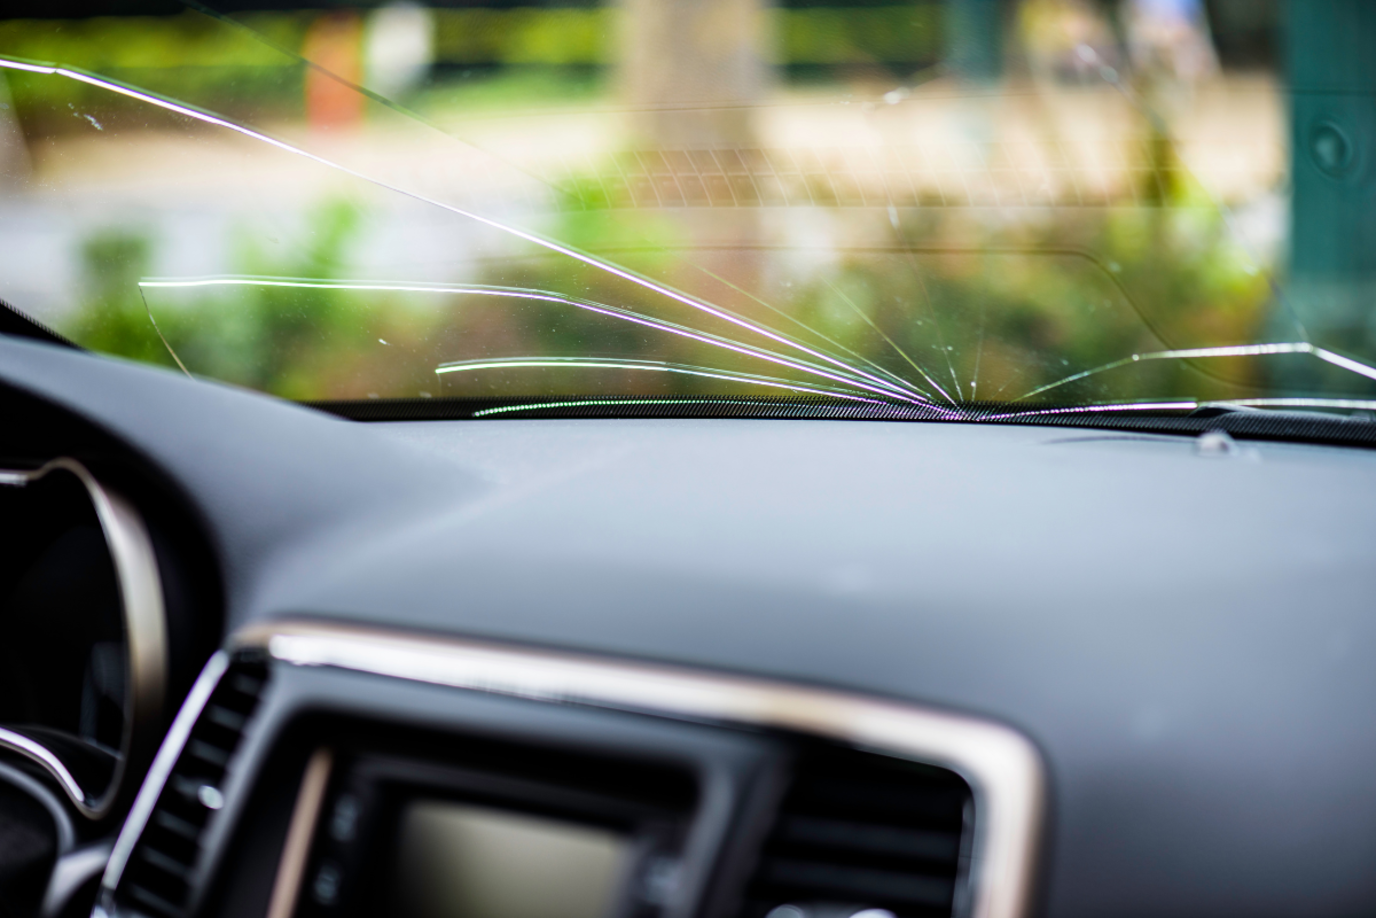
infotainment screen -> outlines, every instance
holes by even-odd
[[[388,914],[406,918],[609,918],[627,869],[629,838],[608,830],[544,817],[446,801],[422,800],[408,804],[401,816]]]

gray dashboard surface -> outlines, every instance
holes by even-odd
[[[913,423],[716,420],[567,420],[355,424],[229,388],[44,346],[0,341],[0,380],[77,411],[134,447],[191,496],[225,566],[230,626],[265,617],[307,614],[740,671],[865,691],[992,716],[1020,728],[1043,748],[1054,784],[1046,908],[1051,916],[1352,915],[1376,905],[1376,452],[1313,446],[1250,443],[1239,457],[1200,457],[1191,440],[1066,429]]]

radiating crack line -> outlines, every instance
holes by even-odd
[[[1014,368],[1013,372],[991,397],[991,400],[995,400],[1015,382],[1025,376],[1028,368],[1026,363]]]
[[[944,331],[931,293],[918,261],[916,248],[912,245],[900,221],[894,220],[893,225],[901,246],[906,253],[917,285],[921,292],[936,333],[937,346],[946,363],[958,395],[964,398],[956,371],[945,342]],[[892,194],[888,194],[889,207],[896,207]],[[930,376],[923,371],[923,376],[936,385]],[[886,194],[890,191],[885,181]],[[947,394],[948,401],[955,403]],[[939,391],[944,391],[938,386]]]
[[[925,399],[931,396],[924,392],[910,381],[901,377],[832,338],[806,324],[796,317],[775,306],[756,294],[737,285],[726,278],[687,258],[681,258],[684,263],[771,311],[777,315],[792,322],[811,334],[819,338],[871,367],[877,372],[915,394],[919,394]]]
[[[911,366],[952,405],[956,404],[955,400],[919,365],[866,315],[853,300],[829,280],[822,281],[875,331]]]
[[[971,381],[971,391],[972,401],[978,398],[977,386],[984,346],[988,306],[987,299],[981,297],[981,316],[974,366]]]
[[[891,224],[911,264],[914,276],[923,294],[937,330],[938,346],[943,352],[958,394],[963,399],[963,394],[948,352],[945,351],[944,338],[933,304],[913,248],[897,216],[897,205],[885,169],[878,168],[880,175]],[[911,358],[904,354],[905,359],[951,403],[956,404],[925,370],[918,366]],[[945,62],[940,62],[933,69],[946,67]]]
[[[142,288],[140,285],[139,293],[149,319],[156,333],[177,365],[188,378],[194,378],[170,344],[158,325],[145,296]]]
[[[809,348],[797,338],[778,330],[757,325],[734,310],[714,304],[704,304],[735,323],[754,330],[841,368],[858,378],[865,379],[877,385],[926,400],[929,396],[918,389],[910,382],[880,367],[841,345],[843,350],[875,369],[880,375],[876,376],[847,361],[825,351]],[[682,256],[672,255],[676,260],[695,268],[782,315],[786,314],[759,298]],[[649,284],[655,285],[651,289],[681,298],[680,302],[704,302],[672,286],[651,280],[633,272],[627,272]],[[837,344],[804,325],[803,328],[831,343]],[[660,246],[652,246],[647,250],[659,253],[666,251]],[[605,263],[597,262],[604,265],[604,270],[611,270]]]
[[[1170,336],[1157,323],[1149,312],[1135,298],[1111,264],[1092,251],[1080,247],[1060,245],[1049,246],[995,245],[975,247],[968,246],[916,245],[905,241],[902,245],[888,246],[848,246],[846,251],[883,254],[984,255],[1022,255],[1061,256],[1081,259],[1095,267],[1112,286],[1151,333],[1166,346],[1170,345]],[[740,244],[730,247],[737,250],[771,250],[778,246],[759,244]],[[919,284],[930,305],[930,296],[921,275],[916,274]],[[1200,368],[1200,372],[1210,375],[1208,369]],[[939,333],[941,324],[933,318]]]
[[[1277,397],[1212,400],[1186,400],[1163,402],[1128,402],[1106,403],[979,415],[979,420],[999,420],[1028,417],[1123,411],[1192,411],[1202,408],[1225,407],[1282,408],[1320,408],[1376,411],[1376,400],[1310,397]],[[1356,423],[1371,423],[1369,420]]]
[[[539,290],[478,285],[327,281],[304,279],[234,276],[216,276],[199,278],[150,278],[139,281],[140,288],[182,288],[232,285],[345,290],[413,292],[502,297],[563,304],[613,318],[617,318],[799,371],[815,375],[887,398],[913,402],[926,400],[907,397],[906,393],[876,388],[816,366],[808,362],[784,357],[774,352],[622,308]]]
[[[578,399],[528,404],[499,406],[473,412],[471,418],[479,418],[497,414],[515,412],[565,408],[638,405],[675,405],[682,404],[705,405],[741,405],[754,406],[760,403],[743,399],[717,398],[692,398],[672,399],[650,398],[609,398],[605,399]]]
[[[738,374],[727,371],[666,362],[632,359],[564,357],[514,357],[450,362],[439,365],[434,372],[439,375],[461,372],[501,369],[544,368],[614,369],[673,373],[761,385],[873,404],[887,404],[879,400],[828,388],[810,386],[782,379],[751,374]]]
[[[1092,405],[987,415],[970,415],[960,419],[973,420],[1002,420],[1028,417],[1123,411],[1165,410],[1188,411],[1211,407],[1302,407],[1376,411],[1376,400],[1309,398],[1260,398],[1197,402],[1192,400],[1169,402],[1119,403],[1103,403]],[[676,399],[612,399],[585,399],[524,405],[502,406],[475,412],[472,417],[526,410],[607,405],[672,404],[759,404],[741,399],[704,399],[698,398]]]
[[[886,170],[881,163],[875,163],[876,170],[881,180],[890,223],[907,255],[918,284],[927,298],[930,306],[930,296],[920,272],[920,266],[906,232],[898,218],[897,202]],[[880,333],[891,346],[930,383],[945,395],[948,401],[952,401],[949,396],[912,358],[903,351],[881,331]],[[932,73],[933,77],[948,70],[944,60],[927,69],[924,73]],[[865,116],[868,121],[873,119],[873,111]],[[956,384],[957,392],[961,395],[958,378]],[[938,335],[940,340],[941,329],[938,324]],[[949,355],[946,361],[950,367]]]
[[[1243,356],[1265,356],[1291,354],[1309,355],[1354,373],[1376,380],[1376,368],[1305,342],[1286,342],[1249,345],[1239,345],[1173,350],[1132,355],[1104,365],[1080,372],[1032,390],[1012,400],[1016,403],[1078,380],[1140,362],[1173,359],[1192,359]]]
[[[286,152],[297,155],[397,194],[446,210],[575,260],[692,308],[698,310],[839,367],[848,373],[870,380],[887,388],[888,383],[845,362],[807,347],[767,328],[759,326],[718,307],[703,302],[627,269],[612,265],[574,248],[380,180],[219,116],[113,81],[60,65],[0,58],[0,67],[61,76],[124,95],[202,122],[222,127]]]
[[[480,152],[552,190],[558,190],[545,179],[513,163],[472,141],[448,131],[414,111],[379,93],[352,81],[291,49],[272,40],[252,27],[196,0],[179,0],[183,5],[210,18],[247,33],[264,46],[319,73],[354,92],[403,116],[427,127],[446,137]]]
[[[1030,417],[1088,413],[1168,410],[1189,411],[1200,407],[1200,402],[1193,400],[1180,400],[1178,401],[1114,403],[1103,403],[1078,406],[1030,410],[978,415],[979,420],[1000,420]]]
[[[1262,267],[1264,260],[1259,258],[1251,242],[1239,227],[1231,207],[1216,195],[1182,160],[1178,161],[1182,169],[1208,197],[1213,207],[1223,218],[1234,238],[1240,241],[1253,265],[1263,272],[1267,284],[1297,328],[1301,337],[1308,339],[1309,333],[1287,293],[1275,279],[1274,273]],[[1075,51],[1087,64],[1097,64],[1096,75],[1121,95],[1127,103],[1143,115],[1161,135],[1170,139],[1170,130],[1165,118],[1140,94],[1124,83],[1116,69],[1108,65],[1093,47],[1087,44],[1080,44]]]

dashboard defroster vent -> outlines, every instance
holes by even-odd
[[[953,772],[874,754],[838,749],[815,749],[799,758],[791,784],[781,804],[745,896],[742,918],[760,918],[778,910],[775,918],[842,918],[867,909],[882,909],[902,918],[945,918],[962,913],[973,803],[968,785]]]
[[[150,816],[145,829],[132,852],[117,895],[122,912],[166,918],[181,918],[187,911],[202,836],[212,816],[225,803],[221,792],[229,764],[243,737],[244,729],[257,707],[268,677],[264,663],[241,659],[233,663],[217,685],[191,731]]]

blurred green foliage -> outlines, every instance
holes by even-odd
[[[418,90],[407,99],[408,107],[440,122],[490,111],[598,102],[604,101],[607,84],[606,76],[601,70],[560,67],[525,67],[516,69],[486,73],[477,78],[467,77],[434,81]]]
[[[776,36],[776,62],[784,64],[928,63],[940,56],[943,40],[943,9],[939,3],[911,3],[896,6],[778,9],[774,11]]]
[[[38,60],[66,63],[102,71],[172,67],[251,67],[278,66],[284,63],[283,55],[268,45],[248,38],[243,32],[199,13],[188,12],[168,17],[104,17],[63,20],[15,19],[0,20],[0,46],[5,53]],[[298,48],[312,17],[311,12],[245,14],[241,23],[279,46]]]
[[[216,288],[183,302],[151,290],[156,302],[171,301],[157,316],[168,316],[164,333],[185,364],[195,372],[288,397],[307,398],[317,395],[317,386],[326,380],[330,367],[365,340],[370,317],[368,304],[347,291],[277,287],[242,286]],[[337,280],[348,264],[348,246],[357,236],[363,216],[357,207],[341,200],[323,203],[309,217],[300,244],[287,247],[287,256],[268,252],[254,233],[239,231],[234,259],[241,274],[321,280]]]
[[[434,11],[436,60],[443,63],[570,64],[606,64],[612,62],[618,11],[614,6],[597,8],[566,8],[544,9],[534,7],[442,9]]]
[[[613,6],[593,8],[436,9],[436,60],[448,63],[561,64],[611,64],[615,60],[619,10]],[[769,32],[775,36],[773,59],[781,64],[837,64],[879,62],[926,62],[934,59],[942,49],[942,5],[919,2],[885,6],[774,8],[769,11],[773,19]]]
[[[264,39],[193,11],[170,17],[110,17],[76,20],[0,19],[0,53],[17,58],[66,65],[137,85],[141,89],[212,108],[225,115],[297,112],[301,106],[302,81],[300,61],[272,46],[297,50],[314,13],[258,13],[242,16],[242,23]],[[150,113],[146,105],[75,80],[54,79],[19,71],[7,72],[14,105],[30,136],[59,133],[69,128],[73,111],[96,112],[102,121],[147,126]]]
[[[711,216],[705,208],[634,208],[625,190],[587,175],[569,180],[547,230],[554,238],[835,353],[859,355],[911,380],[967,400],[1007,398],[1134,353],[1258,340],[1270,288],[1233,243],[1218,212],[1183,175],[1168,136],[1149,134],[1150,168],[1132,197],[1147,206],[1049,209],[1044,218],[981,224],[968,207],[907,207],[902,220],[870,207],[867,226],[838,229],[833,247],[814,254],[749,245],[725,254],[700,244]],[[755,373],[785,372],[755,360],[565,306],[487,299],[277,286],[239,286],[139,291],[157,258],[153,234],[127,229],[99,231],[82,242],[83,306],[60,329],[87,347],[152,363],[175,365],[160,335],[191,372],[296,399],[414,394],[438,387],[433,368],[442,360],[500,356],[574,355],[666,360]],[[300,63],[243,30],[190,13],[163,19],[0,22],[0,51],[122,75],[137,74],[140,85],[227,112],[236,104],[252,105],[258,117],[301,105]],[[425,112],[588,98],[601,91],[617,9],[601,8],[444,9],[436,14],[436,51],[441,63],[524,67],[486,79],[433,83],[414,99]],[[784,63],[922,62],[937,55],[943,40],[938,4],[918,3],[839,10],[823,7],[773,9],[776,40]],[[474,282],[548,290],[631,309],[770,346],[768,342],[593,266],[533,248],[485,261]],[[350,277],[351,249],[367,234],[366,214],[350,202],[332,201],[316,207],[295,244],[269,246],[247,226],[239,230],[230,261],[242,275],[329,281]],[[1186,362],[1149,362],[1055,391],[1055,400],[1247,394],[1256,384],[1252,363],[1213,361],[1208,376]],[[739,384],[647,373],[574,377],[558,373],[513,377],[508,386],[522,394],[651,386],[653,391],[681,393],[740,391]],[[78,82],[13,73],[8,76],[26,131],[44,132],[43,119],[81,117],[99,91]],[[290,52],[300,47],[315,13],[245,16],[245,23]],[[845,201],[824,181],[808,200],[840,228]],[[101,117],[123,105],[143,124],[163,115],[101,92]],[[447,392],[492,391],[490,377],[464,374],[446,379]],[[847,234],[888,244],[847,249]],[[573,65],[584,79],[564,80],[558,70]],[[748,228],[750,209],[736,213]]]
[[[1231,240],[1221,215],[1205,207],[1115,209],[1017,229],[983,230],[973,236],[959,209],[923,208],[892,230],[891,246],[839,251],[798,273],[780,273],[797,252],[756,253],[727,266],[693,247],[692,222],[659,210],[565,210],[554,228],[555,237],[668,285],[698,293],[756,322],[793,335],[810,346],[869,360],[934,392],[936,386],[960,401],[1008,400],[1078,372],[1138,353],[1257,340],[1270,294],[1268,284]],[[627,322],[599,317],[565,306],[487,300],[420,306],[400,294],[247,285],[187,291],[147,290],[158,329],[192,372],[292,398],[408,396],[439,386],[432,372],[438,361],[481,357],[596,356],[659,360],[779,376],[780,368]],[[87,282],[84,310],[61,330],[86,347],[171,366],[136,284],[148,269],[153,245],[145,235],[102,232],[83,245]],[[488,263],[480,282],[545,290],[620,306],[767,346],[770,342],[724,325],[596,267],[536,250]],[[1241,359],[1199,365],[1170,361],[1143,362],[1056,390],[1044,398],[1056,402],[1170,397],[1223,398],[1249,394],[1258,384],[1256,363]],[[442,380],[447,394],[767,393],[779,391],[692,377],[613,372],[521,371],[504,380],[476,372]],[[365,217],[355,206],[337,201],[319,206],[290,256],[268,254],[251,234],[241,234],[235,258],[246,275],[328,280],[344,276]],[[729,280],[741,268],[788,279],[747,296]]]
[[[870,360],[934,392],[928,377],[956,400],[1006,400],[1085,370],[1139,353],[1259,341],[1272,291],[1215,207],[1182,196],[1158,206],[1063,212],[1043,221],[994,227],[973,224],[963,208],[914,207],[897,226],[886,223],[889,244],[830,249],[811,255],[784,247],[728,255],[693,249],[693,219],[654,209],[594,212],[601,185],[588,180],[568,186],[568,206],[552,234],[564,243],[598,254],[669,286],[687,290],[821,350]],[[1201,362],[1147,361],[1054,390],[1047,401],[1185,397],[1218,398],[1257,394],[1259,363],[1239,358]],[[525,263],[518,277],[504,269],[484,280],[562,291],[600,302],[615,303],[698,327],[712,327],[712,321],[594,267],[548,258]],[[593,332],[565,319],[531,353],[579,354],[594,344],[600,353],[710,365],[738,371],[777,373],[778,368],[665,335]],[[722,392],[722,384],[680,376],[662,384],[674,393]],[[768,340],[721,325],[711,329],[764,346]]]
[[[0,19],[0,54],[84,69],[229,116],[262,119],[300,116],[305,68],[297,57],[320,10],[236,14],[233,24],[192,11],[166,17],[101,17],[83,20]],[[586,88],[604,83],[596,76],[616,62],[619,7],[597,7],[448,8],[433,10],[435,73],[423,88],[429,101],[464,105],[474,93],[465,90],[533,68],[540,87],[529,99],[584,98]],[[940,3],[917,2],[888,6],[772,8],[773,59],[789,73],[811,72],[808,68],[881,63],[929,63],[940,55],[942,39]],[[8,73],[14,103],[30,137],[65,132],[77,126],[71,115],[91,112],[102,122],[147,126],[150,113],[141,104],[76,81],[45,79],[37,74]],[[510,102],[519,94],[497,87],[495,97]],[[153,112],[154,119],[173,117]]]
[[[86,280],[82,308],[61,326],[72,339],[89,348],[163,366],[177,366],[168,346],[190,372],[290,398],[313,399],[340,393],[361,394],[388,369],[368,366],[367,357],[376,353],[379,335],[404,338],[424,322],[402,297],[359,294],[351,290],[268,286],[240,286],[139,290],[138,281],[148,275],[155,243],[147,233],[105,229],[84,241],[81,252]],[[269,253],[253,232],[239,232],[234,259],[243,275],[321,281],[338,281],[349,263],[349,247],[356,242],[365,214],[352,202],[324,201],[309,217],[299,245],[286,245],[287,255]]]
[[[154,243],[148,233],[125,229],[99,230],[83,241],[80,254],[83,271],[82,307],[74,316],[62,323],[63,333],[84,347],[148,363],[175,367],[175,362],[157,336],[138,286],[138,280],[148,272]]]

